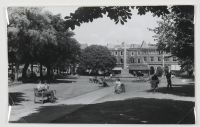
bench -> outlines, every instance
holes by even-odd
[[[55,96],[56,91],[54,90],[39,90],[36,88],[34,88],[34,103],[38,102],[36,101],[37,99],[35,98],[40,98],[43,105],[44,101],[45,100],[51,100],[49,101],[54,102]]]

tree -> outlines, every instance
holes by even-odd
[[[156,41],[158,41],[157,46],[158,44],[158,50],[162,51],[169,52],[174,56],[178,57],[179,60],[183,70],[184,68],[189,71],[193,70],[194,64],[194,22],[193,24],[194,18],[194,7],[192,6],[174,6],[170,8],[171,12],[171,13],[162,17],[163,20],[158,22],[159,26],[152,30],[153,31],[154,31],[156,35],[154,36]]]
[[[91,45],[83,50],[81,54],[80,67],[84,68],[86,70],[91,70],[93,73],[98,74],[99,71],[105,72],[103,73],[109,72],[115,67],[116,63],[116,59],[115,57],[111,55],[111,53],[108,49],[107,47],[98,45]]]
[[[83,23],[86,23],[91,22],[95,19],[104,17],[102,16],[105,15],[106,15],[117,24],[117,23],[121,23],[123,25],[129,19],[131,19],[132,14],[131,10],[133,9],[137,9],[138,11],[138,13],[136,14],[142,15],[147,14],[145,13],[149,12],[153,13],[153,16],[161,16],[169,13],[168,7],[166,6],[127,6],[102,6],[100,7],[79,7],[74,13],[70,13],[70,16],[67,16],[65,17],[66,21],[65,20],[66,29],[71,28],[71,29],[75,29],[75,26],[79,26]]]
[[[52,15],[51,13],[42,11],[42,8],[9,8],[9,18],[10,24],[8,24],[8,42],[9,62],[18,62],[21,64],[25,64],[23,70],[22,79],[26,79],[26,72],[29,65],[35,63],[40,63],[40,72],[42,77],[42,65],[47,66],[47,73],[49,81],[51,75],[52,67],[57,66],[62,64],[60,63],[70,62],[74,64],[76,63],[77,56],[79,55],[80,46],[78,42],[72,37],[75,34],[64,28],[64,22],[59,15]]]
[[[9,23],[8,26],[8,52],[14,52],[15,56],[15,62],[19,64],[25,64],[22,73],[22,79],[25,79],[26,77],[26,71],[30,63],[33,63],[35,60],[33,55],[34,53],[34,47],[38,40],[40,35],[40,29],[41,31],[44,27],[48,22],[48,17],[47,17],[42,13],[41,12],[41,8],[26,8],[20,7],[18,8],[14,7],[10,8],[12,7],[8,8]]]

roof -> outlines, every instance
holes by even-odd
[[[117,70],[115,71],[119,70],[122,70],[122,67],[115,67],[111,70]]]
[[[137,48],[144,49],[157,49],[157,46],[154,44],[147,43],[144,41],[140,44],[136,44],[132,43],[126,44],[126,48],[129,49],[139,49]],[[107,47],[112,50],[113,49],[114,50],[118,50],[123,49],[123,44],[118,44],[116,45],[112,44],[108,44]]]
[[[140,65],[131,65],[127,68],[130,70],[150,70],[148,66],[149,65],[142,64]]]

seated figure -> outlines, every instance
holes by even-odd
[[[119,94],[123,92],[125,92],[125,85],[120,82],[120,79],[116,79],[118,80],[115,82],[115,93]]]
[[[47,96],[48,99],[52,99],[52,101],[55,97],[55,90],[51,90],[49,89],[49,85],[45,82],[46,83],[41,83],[41,82],[37,85],[37,89],[39,92],[43,92],[44,96]]]
[[[44,84],[40,82],[37,86],[38,91],[48,91],[49,89],[49,85],[46,84],[48,83],[44,83]]]

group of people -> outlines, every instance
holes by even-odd
[[[155,92],[158,87],[158,85],[160,82],[157,74],[156,73],[150,78],[150,82],[152,90]],[[117,79],[115,83],[115,88],[114,92],[118,94],[123,93],[121,92],[125,92],[125,85],[119,81],[121,80],[119,79]],[[172,89],[171,75],[172,75],[170,71],[166,71],[165,74],[167,81],[167,89]]]
[[[92,83],[99,84],[99,86],[104,87],[109,87],[109,86],[106,81],[106,77],[102,77],[98,79],[96,75],[95,77],[91,77],[89,78],[89,82]]]
[[[151,88],[153,89],[154,93],[158,87],[159,82],[160,82],[158,77],[156,73],[151,77],[151,81],[150,79]],[[167,81],[167,89],[172,89],[171,74],[172,76],[171,72],[167,71],[166,70],[165,74]]]
[[[37,86],[37,90],[40,92],[46,93],[45,94],[47,97],[49,99],[53,97],[55,100],[55,93],[56,95],[55,90],[51,90],[49,84],[48,85],[46,81],[44,82],[40,81],[38,85]]]
[[[92,83],[99,84],[99,86],[104,87],[109,87],[108,83],[107,82],[106,77],[97,78],[97,76],[93,77],[91,77],[89,78],[89,82]],[[115,82],[114,93],[119,94],[125,92],[125,85],[122,83],[121,82],[119,78],[118,79],[117,78]]]

